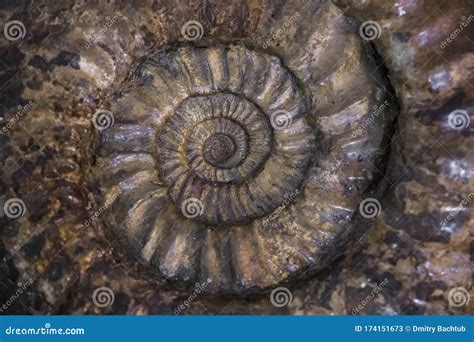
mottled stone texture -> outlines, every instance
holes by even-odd
[[[184,301],[191,302],[180,314],[472,314],[472,302],[459,308],[449,307],[447,296],[452,287],[463,287],[472,294],[473,233],[472,200],[474,167],[472,134],[474,83],[473,57],[474,21],[467,25],[450,43],[445,41],[474,11],[468,1],[273,1],[267,2],[191,1],[178,5],[172,1],[122,2],[95,5],[77,2],[0,3],[1,23],[20,19],[27,32],[22,39],[11,41],[2,37],[0,55],[0,114],[4,118],[0,138],[1,204],[10,198],[22,198],[27,210],[18,220],[0,216],[0,305],[8,301],[22,284],[33,282],[4,312],[13,313],[98,314],[173,314]],[[198,45],[242,44],[280,58],[304,90],[311,125],[317,128],[322,159],[314,171],[313,191],[307,213],[343,226],[348,223],[344,208],[351,208],[357,216],[358,199],[353,195],[359,192],[379,197],[383,211],[373,220],[351,218],[360,230],[348,248],[337,242],[331,244],[337,259],[320,261],[328,266],[316,273],[310,271],[285,284],[293,293],[293,303],[280,309],[271,304],[267,287],[248,295],[231,296],[198,293],[186,284],[157,277],[149,267],[126,257],[121,243],[93,215],[100,210],[101,202],[94,197],[89,173],[100,156],[91,117],[100,108],[110,109],[118,98],[129,91],[135,68],[151,55],[166,48],[191,45],[181,34],[181,28],[188,20],[198,20],[205,29]],[[256,281],[252,245],[245,244],[249,230],[237,231],[233,246],[239,254],[245,282]],[[372,19],[381,26],[380,36],[367,44],[358,36],[359,23]],[[93,290],[105,286],[114,290],[114,304],[102,308],[92,303]],[[461,109],[470,115],[470,125],[456,131],[448,125],[449,113]],[[389,107],[382,115],[373,115],[373,104],[379,104],[386,99]],[[393,127],[386,127],[380,121],[399,113]],[[362,136],[370,136],[369,145],[352,143]],[[129,101],[129,112],[136,112],[142,103]],[[270,233],[261,239],[264,245],[279,237]],[[323,208],[343,211],[338,215],[330,215]],[[318,210],[317,203],[333,203]],[[373,116],[376,124],[364,124]],[[274,242],[285,247],[288,241]]]

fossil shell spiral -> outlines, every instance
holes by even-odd
[[[165,49],[149,56],[137,66],[112,103],[114,126],[99,131],[97,141],[97,160],[94,170],[101,201],[110,204],[102,217],[104,225],[118,237],[125,250],[168,279],[187,282],[206,281],[211,292],[238,293],[274,286],[302,274],[309,269],[322,269],[354,233],[356,210],[375,174],[374,167],[384,148],[384,137],[389,115],[374,115],[369,112],[385,99],[385,91],[370,82],[364,86],[366,92],[347,103],[337,101],[337,96],[329,93],[326,85],[294,66],[289,66],[276,54],[243,44],[189,45]],[[355,65],[356,72],[363,70],[365,61],[349,61],[333,71],[333,90],[341,87]],[[314,61],[301,63],[314,71]],[[372,114],[371,125],[363,124]],[[342,94],[347,95],[347,89],[341,89]]]
[[[203,206],[201,218],[203,222],[216,225],[241,224],[269,213],[278,207],[290,193],[296,189],[304,178],[305,170],[310,160],[314,137],[313,131],[304,118],[306,107],[294,79],[275,57],[257,53],[240,46],[231,46],[227,48],[183,48],[167,55],[167,65],[158,63],[147,71],[157,88],[167,92],[168,100],[177,93],[180,89],[162,88],[170,77],[175,77],[180,84],[188,84],[188,92],[182,92],[182,101],[158,133],[157,152],[160,176],[167,184],[170,194],[177,206],[186,211],[186,201],[193,198]],[[274,112],[282,112],[291,125],[276,126]]]

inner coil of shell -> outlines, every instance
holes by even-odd
[[[149,265],[168,280],[208,283],[207,291],[238,293],[252,289],[272,286],[317,263],[324,264],[340,237],[349,235],[353,226],[348,224],[353,214],[343,206],[357,207],[359,192],[346,204],[336,198],[335,193],[341,193],[339,177],[346,179],[346,167],[339,162],[340,176],[331,163],[340,159],[341,149],[336,148],[323,159],[316,143],[316,129],[300,84],[278,57],[239,45],[204,47],[187,46],[158,53],[140,64],[112,104],[115,125],[100,132],[94,172],[102,203],[107,203],[107,209],[101,217],[103,224],[118,237],[127,252]],[[361,171],[366,172],[365,164],[359,163]],[[328,172],[337,172],[328,179]]]
[[[310,159],[314,135],[304,116],[306,109],[302,96],[293,78],[277,58],[264,54],[259,54],[240,46],[232,46],[228,48],[212,49],[184,48],[168,53],[162,70],[150,70],[151,77],[184,76],[184,82],[192,90],[165,122],[158,134],[157,151],[160,176],[168,186],[171,197],[184,214],[210,224],[218,225],[241,224],[271,212],[280,205],[289,194],[297,189],[303,179]],[[273,113],[284,113],[291,124],[286,127],[277,127]],[[189,203],[200,203],[199,215],[189,214]]]

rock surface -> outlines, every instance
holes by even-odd
[[[472,297],[474,156],[473,152],[474,42],[474,6],[467,1],[440,2],[403,0],[397,1],[370,0],[366,1],[275,1],[266,5],[260,2],[189,1],[185,7],[169,1],[123,2],[94,5],[80,2],[42,5],[3,1],[0,7],[0,19],[4,26],[16,20],[22,24],[2,37],[0,55],[0,114],[3,119],[0,137],[0,203],[18,197],[24,204],[24,214],[17,218],[8,217],[4,209],[0,214],[0,303],[1,313],[64,314],[280,314],[308,315],[323,314],[472,314],[474,300],[459,306],[448,300],[453,289],[461,288]],[[129,78],[132,69],[151,53],[174,44],[189,44],[181,29],[191,19],[203,26],[202,44],[242,42],[280,56],[294,75],[309,88],[309,104],[323,113],[340,104],[338,116],[317,119],[319,124],[336,136],[341,135],[343,124],[352,122],[359,110],[366,114],[368,107],[362,102],[346,112],[347,99],[364,99],[368,88],[356,86],[362,82],[374,86],[370,96],[376,97],[375,85],[387,89],[390,110],[398,115],[379,165],[377,194],[382,208],[380,215],[368,222],[374,226],[357,237],[349,248],[340,248],[339,256],[325,268],[315,274],[308,273],[286,286],[292,295],[291,304],[281,307],[271,304],[271,288],[246,296],[227,296],[204,294],[203,283],[191,286],[147,276],[149,270],[140,264],[121,257],[122,249],[116,240],[110,239],[94,218],[97,210],[85,172],[94,161],[93,115],[99,108],[107,108]],[[379,31],[366,45],[358,35],[361,25],[370,20],[377,23]],[[97,294],[102,287],[109,296],[102,305]],[[323,57],[329,51],[340,55],[339,59]],[[380,75],[390,78],[391,86],[386,85]],[[311,20],[324,12],[324,20]]]

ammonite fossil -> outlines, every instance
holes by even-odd
[[[107,314],[446,314],[472,311],[472,306],[452,306],[448,299],[452,289],[472,293],[473,164],[473,21],[470,1],[320,0],[247,1],[179,0],[82,2],[4,1],[0,2],[1,33],[0,48],[0,313]],[[286,306],[273,305],[271,294],[283,286],[294,300]],[[103,290],[115,300],[108,307],[94,300],[94,294]],[[363,310],[358,307],[387,278],[387,285]],[[5,310],[2,306],[22,290],[23,294]],[[175,311],[191,295],[194,300],[187,308]]]
[[[377,74],[370,77],[366,69],[372,62],[361,40],[347,27],[348,49],[358,49],[357,59],[349,56],[331,67],[329,74],[321,75],[333,57],[342,54],[323,41],[314,43],[314,57],[301,50],[286,58],[261,47],[241,43],[193,44],[166,48],[147,57],[136,67],[118,95],[111,101],[110,122],[98,123],[97,160],[94,169],[102,200],[110,203],[102,221],[122,243],[125,250],[170,280],[209,283],[208,290],[226,293],[237,293],[266,288],[322,268],[354,234],[357,209],[371,185],[377,181],[377,166],[384,151],[392,117],[390,112],[378,109],[388,105],[384,80]],[[338,93],[329,92],[326,82],[332,82],[332,89],[343,87]],[[334,12],[322,11],[320,19],[325,20]],[[302,53],[309,59],[293,66]],[[308,37],[317,35],[319,26]]]

